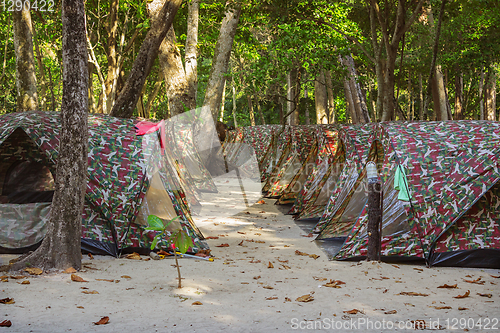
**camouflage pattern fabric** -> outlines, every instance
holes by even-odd
[[[148,248],[155,233],[144,233],[144,227],[134,223],[136,217],[149,186],[147,172],[148,168],[159,168],[167,192],[172,201],[177,213],[182,219],[182,226],[193,237],[195,244],[191,250],[193,253],[208,246],[203,242],[201,234],[192,221],[189,210],[183,202],[184,198],[180,185],[175,183],[175,169],[168,167],[158,148],[145,151],[143,147],[159,147],[158,138],[155,132],[138,138],[135,134],[135,120],[115,118],[104,115],[89,115],[88,124],[89,128],[88,179],[82,225],[82,238],[94,240],[114,245],[118,251],[128,247],[137,247]],[[24,131],[31,139],[49,164],[49,168],[53,170],[58,152],[60,124],[58,112],[24,112],[4,115],[0,117],[0,145],[18,128]]]

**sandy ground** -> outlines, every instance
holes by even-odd
[[[291,217],[282,214],[272,200],[265,199],[265,204],[255,204],[245,211],[231,217],[204,216],[196,221],[205,236],[219,237],[208,242],[216,258],[214,262],[185,258],[180,260],[183,288],[177,289],[176,270],[173,259],[155,260],[112,259],[108,257],[84,258],[84,268],[77,275],[89,282],[75,282],[70,279],[71,274],[49,273],[17,279],[9,277],[0,282],[0,299],[13,298],[14,304],[0,304],[0,321],[11,320],[12,327],[0,327],[0,332],[266,332],[284,332],[298,330],[344,331],[355,330],[374,332],[414,330],[412,326],[425,324],[428,329],[443,329],[447,331],[500,331],[500,286],[499,270],[448,268],[429,268],[413,265],[359,262],[329,262],[324,252],[294,223]],[[299,302],[297,298],[309,294],[313,300],[309,302]],[[94,325],[104,316],[110,317],[106,325]],[[331,280],[338,280],[337,288],[324,286]],[[445,284],[451,285],[458,284],[456,288],[437,288]],[[453,297],[469,292],[469,297],[457,299]],[[319,256],[296,255],[296,251]],[[411,292],[424,295],[412,297]],[[2,260],[7,261],[10,257],[3,255]]]

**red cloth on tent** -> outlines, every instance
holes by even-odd
[[[165,125],[164,120],[162,120],[158,123],[156,123],[148,121],[143,121],[139,122],[135,125],[136,129],[136,135],[140,136],[146,134],[152,133],[157,131],[160,130],[160,145],[162,149],[162,154],[164,153],[165,145]]]

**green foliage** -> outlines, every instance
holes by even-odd
[[[156,234],[151,245],[151,251],[155,248],[158,242],[162,240],[168,244],[172,246],[173,251],[177,251],[177,248],[184,255],[193,244],[192,240],[186,232],[181,227],[177,229],[172,232],[167,229],[171,223],[179,218],[179,215],[169,221],[165,221],[154,215],[149,215],[147,221],[149,226],[144,230],[160,232]]]

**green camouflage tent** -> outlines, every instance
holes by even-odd
[[[498,167],[500,154],[500,123],[485,121],[449,121],[445,122],[382,123],[376,126],[371,139],[372,143],[368,160],[376,160],[383,186],[382,256],[386,259],[416,259],[425,260],[431,265],[483,267],[500,267],[500,191],[497,183],[500,178]],[[320,228],[319,239],[345,236],[345,242],[335,258],[341,259],[364,258],[367,250],[367,217],[366,172],[364,167],[352,188],[350,199],[336,206],[337,210],[332,212],[327,223]],[[395,189],[395,179],[400,186]]]
[[[102,253],[116,256],[126,249],[148,249],[155,234],[144,231],[147,216],[152,213],[166,220],[180,215],[179,222],[171,228],[182,227],[191,237],[194,244],[189,251],[194,253],[208,248],[201,233],[192,221],[185,196],[175,169],[166,158],[169,152],[162,149],[156,132],[137,137],[134,120],[115,118],[103,115],[89,115],[88,124],[89,130],[88,178],[84,210],[82,214],[82,249],[95,253]],[[55,165],[58,153],[60,125],[59,112],[25,112],[0,115],[0,192],[0,252],[21,252],[39,245],[46,232],[45,223],[48,217],[54,188]]]

